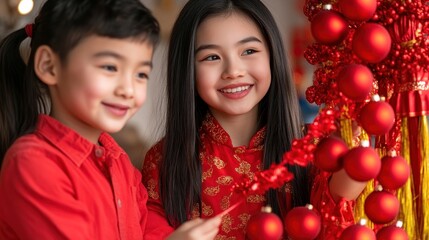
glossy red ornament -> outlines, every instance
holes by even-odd
[[[365,200],[364,207],[365,212],[368,218],[372,221],[377,224],[386,224],[391,222],[398,216],[400,204],[396,196],[389,192],[385,191],[374,191],[369,194]]]
[[[342,15],[335,11],[331,10],[322,10],[317,13],[314,17],[311,22],[311,32],[316,41],[323,44],[328,45],[333,45],[338,43],[342,41],[346,37],[348,30],[348,22],[344,19]]]
[[[361,101],[365,100],[368,96],[371,90],[373,85],[373,81],[374,77],[370,69],[364,65],[360,64],[349,64],[342,68],[339,73],[337,79],[338,85],[338,89],[348,98],[354,101]]]
[[[381,168],[381,161],[379,156],[373,148],[361,146],[356,146],[358,147],[353,148],[346,153],[343,157],[343,165],[346,172],[352,179],[363,182],[371,180],[377,176]]]
[[[376,236],[374,232],[369,228],[364,225],[358,224],[347,227],[341,234],[339,240],[376,240]]]
[[[275,213],[271,213],[271,207],[264,207],[260,213],[252,216],[249,220],[246,227],[246,232],[248,239],[253,240],[267,239],[268,240],[278,240],[282,238],[283,232],[283,225],[281,220]]]
[[[383,135],[388,133],[393,126],[395,121],[395,116],[394,111],[390,104],[384,101],[371,101],[362,108],[359,113],[358,120],[363,129],[370,135]]]
[[[320,232],[321,228],[321,219],[318,213],[314,211],[312,205],[308,205],[304,207],[296,207],[290,210],[287,214],[285,218],[285,229],[287,233],[289,238],[300,240],[315,239]]]
[[[363,23],[355,32],[352,41],[352,48],[354,52],[358,57],[364,61],[371,63],[377,63],[381,61],[386,58],[390,51],[391,47],[391,38],[388,31],[381,25],[374,23]]]
[[[350,20],[355,21],[366,21],[372,18],[373,17],[377,7],[377,0],[339,0],[338,3],[339,9],[342,14],[347,18]]]
[[[323,139],[319,142],[314,152],[313,151],[314,159],[314,165],[322,170],[330,172],[334,172],[340,170],[342,167],[341,157],[348,151],[348,147],[346,143],[342,139],[335,137],[331,136]]]
[[[408,240],[409,238],[405,230],[402,228],[398,226],[392,225],[388,226],[386,226],[380,229],[376,234],[377,240]]]
[[[399,156],[390,156],[386,155],[381,159],[382,163],[381,169],[377,179],[384,189],[396,190],[403,186],[409,178],[410,174],[410,166],[403,157]]]

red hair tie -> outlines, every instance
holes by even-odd
[[[35,24],[27,24],[24,29],[25,29],[25,31],[28,37],[32,38],[33,32],[33,25]]]

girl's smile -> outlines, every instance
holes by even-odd
[[[244,97],[250,92],[253,85],[249,85],[247,84],[243,85],[239,84],[234,84],[236,85],[231,85],[224,88],[218,90],[225,96],[225,97],[233,99],[238,99]]]

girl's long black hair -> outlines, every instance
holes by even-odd
[[[197,95],[195,87],[195,44],[197,28],[202,21],[209,16],[225,14],[235,11],[239,11],[246,14],[258,25],[266,40],[270,50],[271,84],[268,92],[259,104],[259,117],[261,126],[267,126],[267,131],[264,145],[263,166],[266,170],[271,164],[280,162],[284,152],[290,149],[293,139],[301,137],[301,118],[296,91],[290,73],[289,64],[285,56],[285,51],[279,30],[270,12],[260,0],[189,0],[181,11],[172,30],[168,56],[167,85],[167,108],[166,131],[164,142],[163,159],[160,170],[160,191],[163,204],[170,224],[177,225],[187,220],[195,204],[199,204],[201,200],[201,179],[202,171],[199,156],[199,148],[200,142],[198,131],[202,124],[203,119],[208,110],[208,105]],[[293,206],[299,206],[309,202],[309,186],[305,167],[288,166],[295,176],[293,183]],[[271,205],[277,214],[281,214],[278,191],[270,190],[267,194],[267,203]]]
[[[148,9],[137,0],[47,0],[41,9],[32,26],[31,51],[27,66],[20,55],[19,48],[22,41],[28,37],[24,28],[17,30],[4,38],[0,44],[0,165],[7,150],[14,141],[19,137],[34,130],[39,113],[49,113],[49,95],[46,88],[39,79],[34,72],[34,54],[36,49],[43,45],[49,46],[59,56],[61,61],[67,61],[67,55],[82,39],[91,35],[96,35],[120,39],[133,38],[139,41],[147,41],[155,47],[159,37],[159,24]]]

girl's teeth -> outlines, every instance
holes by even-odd
[[[234,93],[243,91],[248,89],[250,87],[248,86],[242,86],[240,87],[228,89],[223,89],[220,91],[227,93]]]

